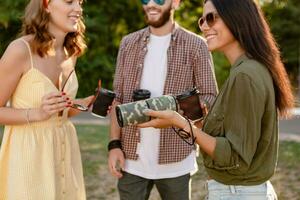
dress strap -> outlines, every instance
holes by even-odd
[[[33,68],[33,60],[30,46],[28,42],[22,38],[19,39],[27,46],[29,53],[30,58],[31,68]]]

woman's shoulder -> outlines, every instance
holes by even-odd
[[[29,37],[24,36],[16,39],[11,42],[6,49],[1,59],[1,62],[11,68],[25,70],[25,67],[28,62],[29,64],[30,58],[30,53],[28,48],[24,40],[27,42],[29,41]]]
[[[248,75],[252,79],[256,79],[262,76],[269,76],[269,73],[267,68],[265,65],[254,59],[249,58],[245,58],[241,64],[237,67],[235,71],[236,71],[236,75],[241,74],[241,73],[244,74]]]
[[[231,78],[234,80],[238,79],[245,82],[249,82],[262,90],[264,90],[265,86],[268,85],[272,85],[272,78],[270,73],[265,65],[254,59],[248,58],[241,63],[239,67],[236,68],[235,72],[231,74],[232,76]]]
[[[30,40],[32,38],[29,36],[22,36],[12,41],[8,46],[5,52],[6,53],[12,54],[16,58],[24,58],[28,57],[29,51],[27,44],[30,44]]]

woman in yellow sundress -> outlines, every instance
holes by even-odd
[[[74,69],[76,58],[82,54],[85,48],[84,35],[85,27],[82,21],[82,0],[31,0],[26,8],[22,36],[10,43],[0,61],[0,123],[5,125],[4,135],[0,153],[0,200],[81,200],[86,199],[81,160],[75,127],[67,118],[80,112],[72,108],[72,104],[77,103],[88,105],[92,100],[93,96],[82,99],[75,100],[78,84],[77,78]]]

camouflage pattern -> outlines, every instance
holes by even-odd
[[[163,95],[163,96],[151,98],[150,99],[142,100],[130,103],[119,105],[116,108],[117,117],[118,121],[120,127],[122,127],[139,124],[150,120],[150,117],[145,115],[142,110],[149,109],[147,108],[154,110],[172,110],[177,111],[177,106],[175,97],[174,97],[170,95]]]

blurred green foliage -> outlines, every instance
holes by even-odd
[[[86,37],[88,45],[88,49],[84,56],[79,59],[76,68],[80,85],[78,96],[85,96],[91,94],[96,86],[98,79],[102,79],[103,86],[111,89],[119,43],[122,37],[129,33],[145,27],[140,0],[130,0],[126,1],[122,0],[107,1],[103,0],[87,0],[84,5],[84,13],[85,23],[87,28]],[[263,6],[277,40],[283,52],[283,57],[291,78],[296,86],[299,62],[300,22],[299,24],[300,16],[300,1],[296,0],[274,0],[266,2]],[[21,29],[21,18],[28,0],[1,0],[0,5],[0,54],[1,56],[10,41],[16,38]],[[176,19],[180,25],[196,33],[200,34],[197,23],[198,18],[202,15],[202,1],[196,0],[182,0],[180,8],[175,14]],[[227,78],[230,66],[222,54],[214,54],[215,72],[220,87],[226,78]]]

